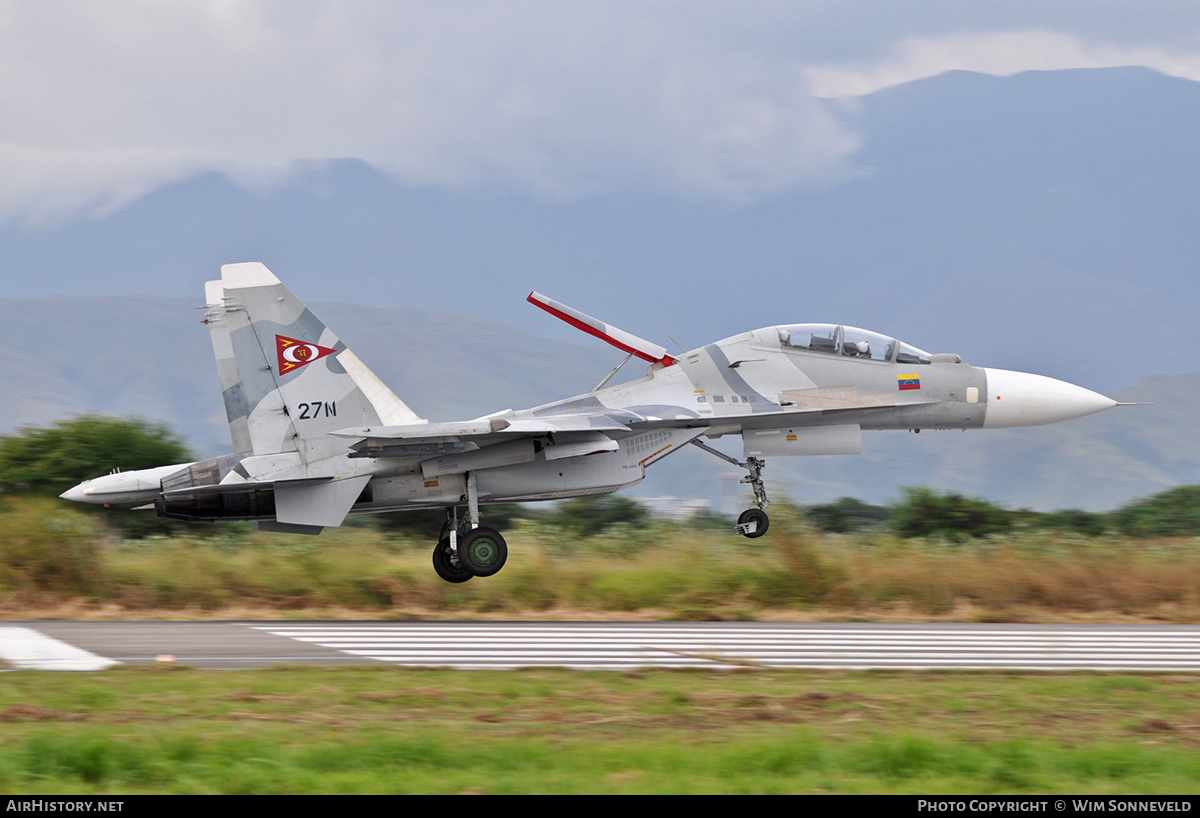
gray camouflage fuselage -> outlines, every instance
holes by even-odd
[[[641,482],[648,467],[696,439],[742,435],[744,458],[859,453],[862,430],[949,429],[1035,425],[1081,416],[1116,404],[1082,388],[1040,376],[969,366],[953,355],[930,355],[886,337],[838,325],[798,325],[757,329],[672,357],[658,347],[644,355],[637,345],[654,346],[577,313],[557,313],[593,334],[653,361],[644,377],[532,409],[500,412],[471,421],[432,423],[423,420],[384,385],[344,344],[261,264],[222,267],[222,279],[206,285],[207,315],[234,448],[232,455],[173,468],[111,475],[82,483],[63,496],[79,501],[113,503],[153,502],[161,516],[193,520],[257,520],[266,528],[312,532],[340,524],[346,514],[465,504],[554,499],[612,492]]]

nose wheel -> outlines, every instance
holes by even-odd
[[[761,459],[748,456],[745,463],[741,462],[698,440],[691,440],[692,444],[709,453],[736,466],[747,470],[748,474],[740,480],[740,483],[750,485],[754,494],[756,507],[743,511],[739,517],[735,529],[736,533],[749,538],[757,538],[766,533],[770,521],[764,509],[769,504],[761,474],[766,462]]]
[[[742,512],[738,519],[735,529],[737,533],[748,538],[757,538],[766,533],[769,523],[768,515],[762,510],[758,508],[753,508]]]

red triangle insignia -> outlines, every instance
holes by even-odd
[[[277,335],[276,337],[278,358],[279,374],[283,375],[328,355],[336,353],[335,349],[318,345],[295,339]]]

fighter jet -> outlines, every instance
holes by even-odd
[[[432,507],[446,509],[446,518],[433,551],[433,566],[440,577],[454,583],[495,574],[505,564],[508,548],[500,531],[481,525],[481,508],[493,503],[547,500],[608,494],[640,483],[648,467],[690,444],[745,470],[755,503],[739,516],[735,532],[757,539],[768,531],[768,499],[762,477],[766,457],[860,453],[862,430],[976,429],[1033,426],[1081,417],[1118,405],[1103,395],[1042,375],[970,366],[953,354],[930,354],[885,335],[838,324],[793,324],[753,330],[678,354],[533,292],[530,303],[625,352],[627,357],[590,392],[529,409],[501,411],[471,420],[433,423],[422,418],[397,396],[260,262],[223,265],[220,280],[206,283],[206,322],[213,343],[234,452],[214,459],[100,476],[63,493],[67,500],[108,504],[151,504],[161,517],[191,521],[255,521],[262,530],[316,534],[354,514]],[[608,387],[619,368],[635,356],[648,366],[644,376]],[[743,461],[725,454],[705,441],[740,435]]]

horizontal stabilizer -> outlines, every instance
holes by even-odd
[[[571,325],[610,344],[615,347],[649,362],[669,366],[675,363],[676,359],[667,354],[664,348],[618,328],[614,327],[536,292],[532,292],[527,298],[529,302]]]
[[[273,491],[277,523],[295,526],[328,527],[339,526],[370,480],[370,475],[361,475],[340,480],[332,476],[309,477],[266,481],[243,481],[175,489],[163,492],[163,500],[170,501],[193,497],[247,494],[262,491]],[[269,530],[281,531],[293,529],[274,528]]]
[[[370,480],[370,474],[352,477],[318,484],[298,485],[293,481],[278,484],[275,489],[276,521],[281,524],[307,526],[336,527],[340,525]]]

